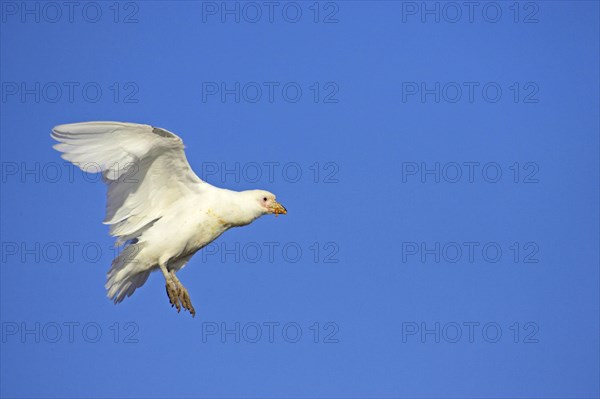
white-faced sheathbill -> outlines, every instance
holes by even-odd
[[[192,170],[185,156],[183,142],[178,136],[164,129],[142,124],[114,122],[85,122],[60,125],[53,128],[51,136],[60,143],[53,147],[62,153],[62,157],[86,171],[93,165],[100,171],[108,188],[105,224],[110,225],[110,235],[118,237],[115,246],[125,245],[108,272],[106,286],[108,297],[117,304],[144,284],[152,271],[160,269],[166,281],[166,289],[171,304],[179,311],[182,307],[195,315],[188,292],[175,275],[196,252],[210,243],[230,228],[247,225],[264,214],[283,214],[288,213],[272,193],[261,190],[234,191],[216,187],[200,179]]]

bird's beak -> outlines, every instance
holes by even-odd
[[[272,209],[272,213],[276,214],[274,215],[276,216],[279,214],[287,214],[287,211],[285,207],[279,203],[278,202],[274,202],[274,203],[271,209]]]

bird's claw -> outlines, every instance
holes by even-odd
[[[169,299],[171,306],[176,308],[179,314],[182,308],[189,311],[192,316],[195,317],[196,312],[193,306],[188,292],[186,288],[182,284],[177,281],[169,280],[166,284],[166,288]]]
[[[188,291],[182,286],[184,285],[179,284],[178,289],[178,293],[179,299],[183,308],[189,311],[193,318],[194,317],[196,312],[191,302],[191,300]]]
[[[179,300],[178,293],[177,285],[172,281],[167,281],[166,285],[166,289],[168,297],[172,307],[176,307],[177,311],[180,312],[181,308]]]

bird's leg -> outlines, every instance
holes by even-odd
[[[165,265],[161,264],[159,266],[165,278],[166,282],[166,290],[172,307],[176,307],[177,311],[180,312],[181,308],[180,304],[179,299],[177,284],[171,277],[171,275],[168,271]]]
[[[175,275],[175,271],[171,269],[170,274],[171,278],[175,283],[177,287],[177,291],[179,300],[184,309],[188,310],[194,318],[196,312],[191,302],[189,294],[187,290]]]

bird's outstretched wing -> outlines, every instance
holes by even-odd
[[[104,223],[110,225],[110,234],[118,237],[117,246],[137,237],[163,215],[164,211],[173,203],[182,197],[203,191],[206,184],[193,172],[185,156],[183,142],[178,136],[166,130],[142,124],[114,122],[86,122],[60,125],[53,128],[51,136],[60,143],[53,147],[63,153],[62,157],[76,165],[86,172],[102,172],[104,180],[108,186],[106,215]]]

